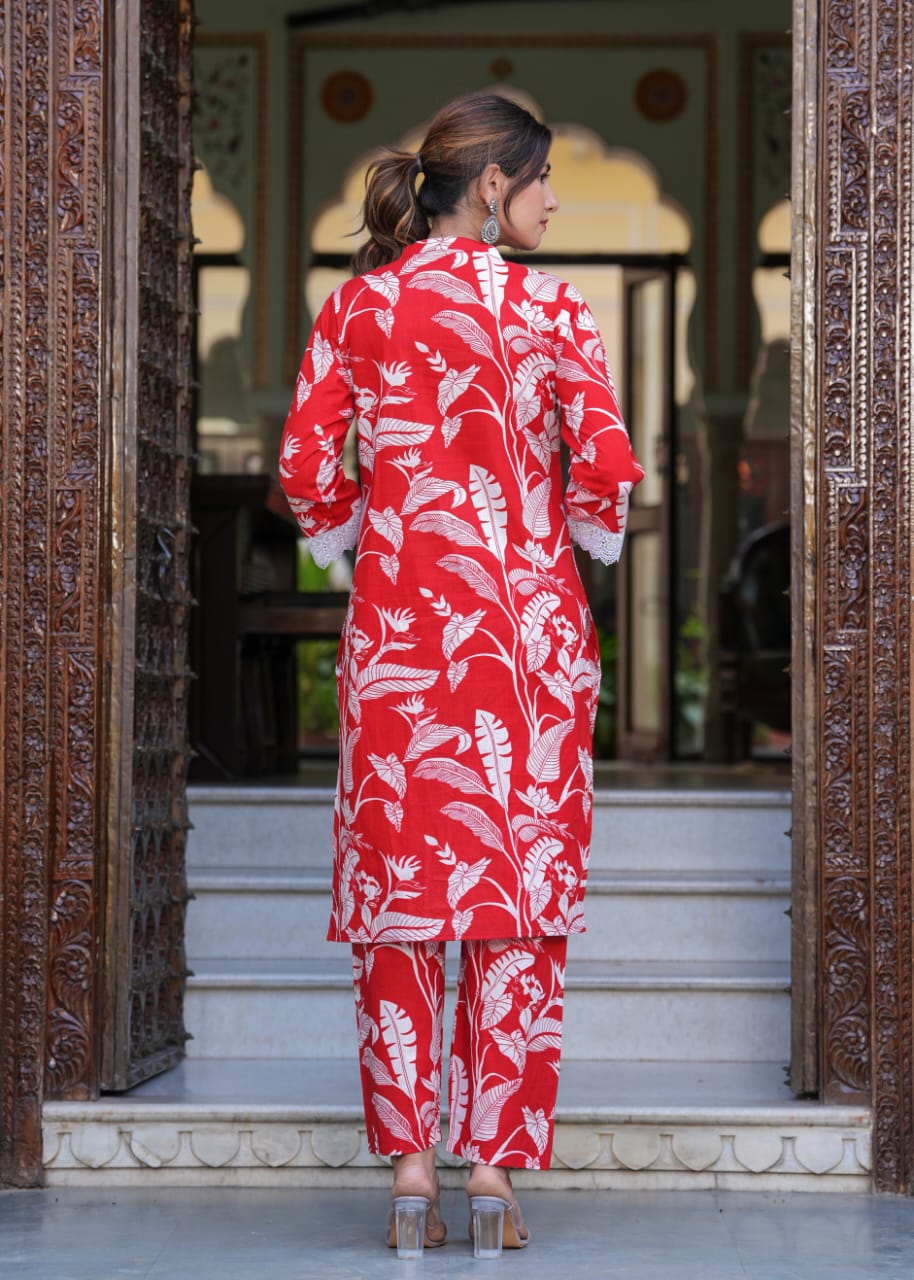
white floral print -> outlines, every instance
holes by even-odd
[[[306,353],[281,447],[280,477],[305,535],[321,563],[347,545],[356,549],[353,586],[339,653],[340,765],[335,816],[335,872],[330,938],[358,943],[450,938],[553,937],[582,930],[592,796],[591,741],[600,677],[597,638],[572,553],[572,540],[609,562],[619,557],[630,489],[643,475],[631,452],[595,323],[577,291],[553,277],[512,262],[468,239],[432,239],[410,246],[395,264],[341,285],[321,312]],[[359,484],[342,469],[343,442],[356,423]],[[571,452],[567,484],[563,479],[559,449],[563,439]]]
[[[463,942],[448,1077],[448,1149],[470,1161],[533,1169],[548,1169],[551,1153],[561,1045],[566,937],[543,939],[478,940]],[[369,1150],[383,1156],[425,1150],[441,1141],[440,1102],[443,1047],[444,942],[434,941],[352,946],[361,1074]],[[452,874],[476,874],[458,867]]]

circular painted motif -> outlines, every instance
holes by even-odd
[[[321,100],[324,110],[331,119],[341,123],[356,123],[367,115],[373,103],[373,90],[371,84],[365,76],[358,72],[347,70],[341,70],[330,75],[323,84],[321,90]]]
[[[635,102],[640,112],[648,119],[655,122],[667,122],[676,118],[683,110],[687,102],[688,92],[685,80],[677,72],[661,68],[649,72],[640,78],[635,88]]]

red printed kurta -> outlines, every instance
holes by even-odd
[[[619,558],[630,490],[643,474],[633,457],[594,320],[575,287],[514,262],[470,239],[449,238],[411,244],[396,263],[342,284],[323,307],[304,356],[282,443],[280,478],[316,561],[324,565],[347,548],[357,549],[351,597],[339,651],[340,763],[335,812],[335,864],[330,938],[361,943],[427,939],[558,936],[582,931],[592,806],[592,735],[600,677],[597,637],[572,553],[572,540],[607,564]],[[346,477],[340,457],[352,420],[356,420],[360,485]],[[570,447],[570,470],[563,492],[560,440]]]

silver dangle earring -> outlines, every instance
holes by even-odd
[[[500,235],[500,227],[497,215],[497,203],[494,197],[489,202],[488,206],[489,210],[489,215],[484,222],[481,231],[481,238],[484,243],[488,245],[493,245],[497,243]]]

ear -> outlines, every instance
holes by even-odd
[[[488,206],[490,199],[495,198],[500,205],[502,201],[502,194],[507,182],[506,177],[498,164],[492,161],[482,172],[478,180],[478,193],[483,204]]]

